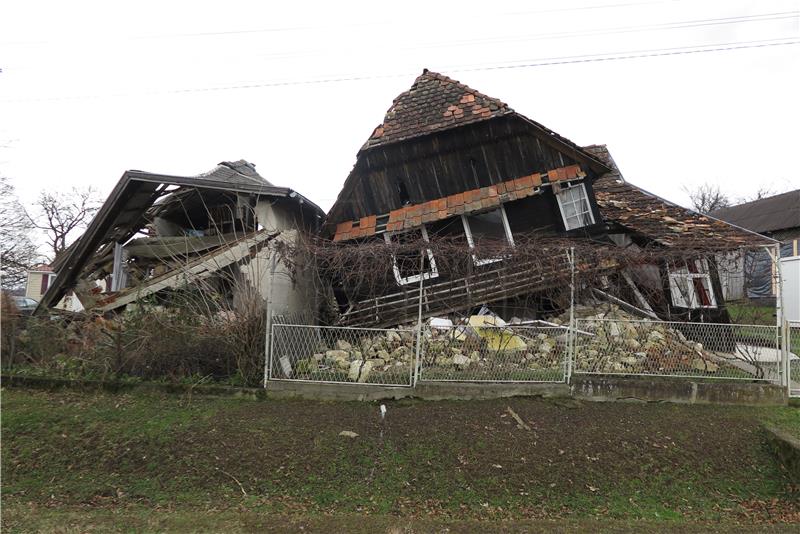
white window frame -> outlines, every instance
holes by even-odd
[[[478,215],[482,213],[486,213],[498,209],[500,210],[502,222],[508,243],[513,247],[514,243],[513,237],[508,219],[503,205],[502,204],[497,208],[479,212],[475,212],[461,215],[462,222],[470,249],[474,250],[475,244],[472,232],[469,225],[468,216],[473,215]],[[487,258],[479,259],[475,253],[472,254],[473,261],[477,267],[483,265],[497,262],[502,260],[502,258]]]
[[[688,268],[685,264],[679,268],[669,267],[669,284],[671,299],[674,306],[688,309],[717,308],[717,302],[716,297],[709,272],[707,259],[702,258],[694,260],[687,260],[696,262],[699,272],[694,273],[689,272]],[[702,304],[694,284],[694,279],[700,279],[708,294],[710,303],[709,305]]]
[[[555,193],[564,226],[567,231],[576,229],[595,224],[595,220],[593,210],[586,191],[585,184],[583,182],[575,184],[562,184],[559,191]],[[576,216],[580,222],[581,215],[587,214],[590,221],[588,224],[582,224],[579,226],[570,227],[563,205],[564,201],[562,197],[566,192],[571,190],[579,190],[582,194],[582,199],[574,200],[570,200],[569,203],[580,205],[581,200],[585,201],[587,207],[587,211],[576,211]]]
[[[426,250],[430,266],[430,270],[419,274],[406,277],[402,277],[398,266],[396,257],[392,254],[394,276],[399,285],[405,285],[420,281],[422,279],[430,279],[438,277],[438,272],[433,254],[430,248]],[[429,242],[428,233],[424,224],[419,227],[410,229],[408,232],[421,229],[422,237],[425,242]],[[386,243],[391,245],[391,237],[405,233],[401,232],[385,232],[383,235]]]

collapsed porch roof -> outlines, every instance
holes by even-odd
[[[81,237],[67,249],[53,262],[52,267],[58,274],[42,298],[35,314],[56,304],[77,281],[86,264],[92,257],[117,243],[123,243],[132,237],[146,224],[145,213],[172,186],[217,190],[271,197],[297,203],[297,208],[310,220],[318,221],[324,218],[323,209],[290,188],[274,186],[256,173],[253,165],[241,160],[236,162],[223,162],[210,172],[188,177],[159,174],[136,170],[129,170],[124,173]]]

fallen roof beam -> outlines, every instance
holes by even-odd
[[[145,284],[131,288],[112,296],[95,309],[100,312],[106,312],[114,310],[165,289],[174,288],[207,278],[222,269],[258,252],[266,243],[278,235],[278,233],[271,233],[264,230],[226,245],[219,249],[193,260],[182,266],[152,279]]]

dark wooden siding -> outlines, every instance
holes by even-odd
[[[528,124],[515,117],[504,117],[361,153],[346,188],[331,212],[328,222],[335,223],[368,215],[387,213],[404,205],[404,201],[413,204],[512,179],[577,163],[575,159],[554,149],[550,144],[536,137]]]

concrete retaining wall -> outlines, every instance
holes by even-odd
[[[676,378],[654,377],[650,378],[597,375],[573,375],[570,387],[570,394],[576,398],[594,401],[615,401],[636,400],[650,402],[670,402],[696,404],[782,405],[786,405],[788,400],[786,388],[774,384],[750,382],[716,381],[701,381],[684,378]]]
[[[201,385],[86,381],[10,375],[0,378],[4,387],[24,387],[51,390],[68,388],[83,391],[104,391],[113,393],[136,392],[240,398],[253,400],[294,398],[343,401],[369,401],[414,398],[425,400],[473,400],[520,396],[567,397],[591,401],[629,401],[761,405],[787,405],[786,389],[770,384],[737,382],[702,382],[688,379],[666,378],[640,378],[575,375],[570,385],[559,383],[488,383],[420,382],[415,388],[374,386],[362,384],[331,384],[307,382],[277,381],[270,382],[267,389]]]
[[[787,471],[791,479],[796,483],[800,483],[800,440],[775,427],[766,426],[765,429],[767,433],[768,442],[778,460]]]

